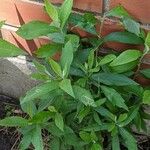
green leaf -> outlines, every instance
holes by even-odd
[[[127,118],[123,121],[119,123],[119,126],[122,127],[128,125],[132,120],[133,122],[133,119],[137,116],[139,109],[139,105],[134,105],[136,106],[133,106],[130,110],[127,115]]]
[[[50,33],[56,32],[57,28],[56,30],[56,27],[51,26],[47,23],[40,21],[32,21],[26,24],[22,25],[16,33],[23,38],[29,40],[40,37],[40,36],[44,36],[49,34]]]
[[[64,91],[70,95],[75,98],[74,94],[71,83],[70,79],[63,79],[59,84],[60,88]]]
[[[91,142],[91,137],[90,133],[84,131],[81,131],[80,130],[79,135],[83,141],[87,142]]]
[[[27,93],[25,97],[21,100],[21,104],[26,103],[30,101],[36,100],[34,99],[41,97],[39,96],[43,96],[48,93],[52,91],[53,90],[57,89],[58,87],[57,83],[54,81],[52,82],[48,82],[41,85],[39,85],[33,88],[29,91]]]
[[[49,62],[51,66],[51,67],[56,74],[61,77],[62,77],[62,71],[60,66],[57,62],[52,59],[50,59]]]
[[[48,14],[53,21],[59,22],[59,16],[57,8],[53,5],[47,0],[44,0],[45,4],[45,7]]]
[[[119,131],[121,135],[124,140],[125,144],[128,149],[129,150],[138,150],[137,146],[136,142],[137,143],[135,139],[127,130],[123,128],[119,128]]]
[[[42,134],[40,126],[36,125],[36,126],[32,131],[32,143],[35,149],[38,150],[44,150],[43,142],[42,138]]]
[[[117,66],[129,63],[130,62],[132,62],[136,60],[140,57],[141,57],[142,53],[138,50],[134,50],[131,49],[127,50],[121,53],[117,58],[112,61],[114,62],[111,62],[110,66]]]
[[[110,112],[110,111],[105,108],[101,106],[95,109],[96,111],[97,112],[101,115],[105,117],[109,118],[114,121],[116,120],[116,116]]]
[[[101,146],[102,145],[100,145],[97,143],[93,143],[92,148],[91,146],[91,150],[103,150]]]
[[[51,33],[47,35],[49,37],[50,41],[55,42],[53,43],[64,44],[65,40],[65,34],[63,33],[57,32],[53,32],[55,33]]]
[[[40,73],[32,73],[31,76],[33,79],[44,81],[50,80],[50,77],[48,75]]]
[[[145,40],[145,45],[147,45],[150,49],[150,32],[148,32]]]
[[[125,114],[120,114],[118,120],[118,122],[122,122],[123,121],[128,117],[127,113],[123,113]]]
[[[63,49],[62,50],[61,61],[60,59],[61,63],[61,66],[63,70],[63,77],[68,75],[70,68],[71,65],[73,60],[73,49],[71,41],[68,41],[65,45]]]
[[[70,41],[73,47],[74,51],[78,51],[77,50],[79,46],[79,42],[80,40],[79,36],[78,36],[74,34],[68,34],[65,36],[66,44],[69,40]]]
[[[146,78],[150,79],[150,69],[144,69],[139,71],[141,72],[139,73],[142,73]]]
[[[126,32],[115,32],[111,33],[108,35],[104,37],[104,42],[112,42],[110,41],[116,42],[128,44],[132,44],[132,45],[136,44],[140,45],[138,44],[144,44],[144,40],[143,42],[142,38],[139,37],[132,33],[128,32],[124,31]]]
[[[119,65],[115,66],[109,66],[112,72],[119,73],[126,73],[133,70],[138,64],[139,62],[138,58],[137,60],[130,62],[126,64]]]
[[[94,62],[94,50],[91,50],[89,55],[88,58],[88,65],[89,69],[92,69]]]
[[[110,17],[110,16],[115,17],[123,18],[124,17],[130,18],[130,16],[126,10],[125,10],[123,6],[119,5],[115,7],[105,14],[105,16]]]
[[[98,73],[93,75],[92,74],[92,78],[93,80],[99,82],[97,83],[102,83],[108,85],[122,86],[131,85],[138,85],[138,83],[137,83],[124,75],[112,73]]]
[[[64,131],[64,123],[62,115],[60,113],[56,113],[55,118],[55,123],[58,128],[62,131]]]
[[[107,64],[114,60],[115,58],[116,60],[116,56],[113,54],[109,54],[107,55],[100,60],[99,64],[100,66],[103,65]]]
[[[143,104],[147,104],[150,105],[150,90],[145,90],[143,94]]]
[[[26,112],[31,118],[36,114],[37,110],[35,103],[33,101],[29,101],[31,102],[21,104],[21,107],[25,114]],[[22,97],[20,100],[21,103],[22,99]]]
[[[140,35],[140,24],[133,20],[134,19],[129,18],[125,18],[124,20],[123,18],[123,23],[125,28],[127,31],[132,33],[138,36]]]
[[[98,131],[108,130],[113,127],[111,126],[114,126],[114,122],[113,124],[111,123],[103,123],[102,125],[98,125],[97,123],[95,124],[91,124],[86,127],[83,128],[83,130],[89,132],[90,131],[94,132],[93,131],[97,132]]]
[[[93,116],[94,120],[98,125],[102,125],[102,122],[97,112],[94,112]]]
[[[65,0],[61,7],[60,8],[59,15],[61,22],[61,28],[63,28],[67,21],[71,13],[73,4],[73,0]]]
[[[84,118],[89,114],[91,109],[89,108],[91,107],[83,107],[78,114],[77,117],[79,119],[79,123],[81,123]]]
[[[13,116],[12,117],[8,117],[4,119],[0,120],[0,126],[13,127],[21,127],[29,125],[28,124],[28,120],[25,119],[21,117]]]
[[[120,146],[119,139],[118,135],[114,135],[116,136],[112,136],[112,150],[120,150]]]
[[[9,57],[21,55],[25,55],[26,53],[22,50],[14,45],[2,39],[0,39],[0,57]]]
[[[30,147],[32,137],[31,136],[30,134],[24,134],[22,138],[19,146],[19,150],[24,150],[28,149],[29,145]]]
[[[111,62],[110,67],[113,72],[121,73],[129,71],[133,69],[137,66],[139,57],[143,54],[138,50],[134,50],[130,49],[128,50],[127,50],[121,53],[117,58],[112,61],[114,62]]]
[[[47,58],[52,57],[58,52],[61,50],[62,46],[58,44],[45,44],[47,45],[43,45],[38,49],[34,52],[37,56],[39,58]]]
[[[60,141],[58,137],[54,137],[50,143],[51,150],[60,150]]]
[[[53,117],[53,114],[49,111],[43,111],[38,113],[37,113],[32,117],[34,118],[30,119],[30,123],[33,124],[43,124],[49,120],[49,119]]]
[[[47,72],[47,71],[46,67],[37,61],[35,60],[33,60],[34,65],[38,71],[38,72],[43,73]]]
[[[114,106],[118,106],[120,108],[125,108],[123,109],[128,110],[128,108],[126,104],[125,105],[125,101],[119,93],[114,89],[109,87],[103,86],[101,86],[101,88],[104,93],[104,94],[108,99]]]
[[[75,98],[82,102],[85,106],[89,106],[96,107],[95,101],[94,100],[90,92],[91,91],[85,90],[87,89],[82,88],[79,86],[73,86],[73,90],[75,95]]]
[[[0,28],[5,24],[5,20],[1,21],[0,22]]]

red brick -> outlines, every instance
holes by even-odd
[[[5,29],[1,29],[1,32],[2,38],[11,43],[17,46],[18,47],[19,47],[24,50],[31,54],[31,52],[32,52],[38,48],[42,45],[47,43],[48,41],[48,40],[40,38],[38,39],[33,40],[29,40],[27,41],[18,36],[14,31]]]
[[[19,0],[1,0],[0,3],[0,20],[6,20],[6,23],[10,25],[17,26],[19,26],[30,21],[35,20],[39,20],[47,22],[51,21],[50,20],[49,16],[46,14],[43,8],[43,4],[35,2]],[[79,9],[91,11],[98,12],[100,13],[102,10],[102,0],[87,0],[85,1],[75,0],[74,5],[74,7]],[[53,2],[58,3],[62,2],[60,1],[62,0],[53,0]]]
[[[50,21],[50,19],[44,11],[43,8],[42,4],[33,2],[18,0],[1,0],[0,3],[0,20],[6,20],[6,23],[13,26],[20,26],[20,24],[23,24],[33,20],[49,21]]]
[[[150,16],[149,18],[150,10],[150,0],[111,0],[110,3],[110,8],[112,8],[118,5],[119,4],[120,4],[125,7],[126,10],[134,17],[138,20],[143,23],[150,23]]]
[[[76,8],[82,10],[90,11],[100,13],[102,12],[102,8],[103,2],[102,0],[74,0],[74,8]],[[59,4],[63,2],[65,0],[49,0],[52,2],[56,4]]]

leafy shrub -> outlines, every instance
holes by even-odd
[[[149,52],[150,44],[150,33],[146,34],[144,30],[140,28],[140,26],[126,11],[122,6],[118,6],[105,14],[104,15],[98,32],[95,28],[98,21],[93,14],[87,13],[83,15],[75,14],[71,13],[73,0],[65,0],[63,4],[59,7],[54,6],[46,0],[45,1],[45,9],[52,20],[50,24],[39,21],[32,21],[22,26],[17,32],[18,35],[28,40],[36,38],[40,36],[47,36],[51,41],[50,43],[42,46],[34,52],[34,64],[38,72],[32,74],[32,78],[43,81],[41,84],[28,91],[25,96],[21,98],[20,103],[22,110],[29,115],[24,118],[16,116],[6,118],[0,121],[0,126],[18,127],[23,136],[20,145],[20,149],[24,150],[28,148],[31,143],[37,150],[44,150],[44,144],[41,131],[46,130],[50,140],[50,150],[96,150],[107,149],[120,150],[120,143],[130,150],[137,150],[137,144],[136,140],[132,134],[132,127],[135,126],[139,131],[142,130],[146,131],[145,119],[149,119],[150,117],[144,110],[144,104],[150,104],[150,91],[147,87],[146,89],[133,80],[137,75],[141,74],[150,79],[150,70],[141,70],[140,65],[143,61],[143,57]],[[111,41],[145,46],[143,51],[135,49],[129,49],[123,52],[118,52],[112,51],[108,54],[98,55],[100,48],[104,43]],[[104,37],[100,36],[104,23],[105,17],[117,17],[122,25],[124,26],[125,30],[120,32],[114,32]],[[3,40],[0,40],[0,57],[15,56],[26,53],[13,45]],[[78,27],[94,36],[90,38],[82,38],[72,32],[75,27]],[[61,54],[60,59],[56,61],[52,58],[59,53]]]

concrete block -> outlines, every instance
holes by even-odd
[[[38,82],[30,78],[30,74],[35,70],[31,63],[26,60],[26,57],[22,56],[18,56],[20,57],[10,58],[1,58],[0,61],[0,94],[6,95],[11,97],[19,99],[22,96],[30,89],[36,85],[37,85]]]

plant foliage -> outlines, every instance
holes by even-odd
[[[42,36],[47,36],[52,42],[43,46],[34,52],[34,65],[38,71],[31,76],[37,80],[42,80],[41,84],[28,91],[25,96],[20,99],[20,104],[23,111],[27,114],[27,118],[15,117],[10,117],[0,120],[0,125],[10,127],[19,127],[22,134],[22,140],[20,144],[20,149],[25,150],[32,144],[36,150],[44,150],[44,137],[42,137],[43,130],[45,130],[50,140],[49,145],[51,150],[96,150],[109,149],[111,145],[113,150],[120,150],[122,145],[126,147],[130,150],[137,150],[137,143],[135,138],[132,134],[132,126],[135,125],[138,130],[144,130],[145,122],[144,120],[148,118],[146,112],[144,112],[144,104],[150,104],[150,90],[143,87],[133,80],[137,75],[141,74],[150,79],[150,70],[140,70],[140,65],[144,56],[149,53],[150,43],[150,33],[143,37],[143,32],[139,25],[128,13],[122,6],[118,6],[104,15],[104,17],[117,17],[124,26],[125,31],[119,32],[114,32],[102,38],[100,34],[96,29],[96,24],[97,20],[93,14],[88,13],[81,15],[72,13],[73,0],[65,0],[63,4],[59,7],[53,5],[47,0],[45,0],[45,9],[52,20],[50,24],[39,21],[32,21],[20,27],[17,34],[25,39],[33,39]],[[129,49],[123,52],[115,52],[113,51],[103,56],[97,54],[101,49],[102,44],[111,41],[132,44],[138,44],[145,46],[145,50],[143,52],[137,49]],[[0,57],[16,56],[24,53],[23,51],[11,44],[3,40],[0,40]],[[86,39],[72,32],[74,27],[78,27],[94,35],[94,37]],[[59,53],[61,59],[53,60],[54,56]],[[141,121],[140,124],[136,121],[138,117]],[[70,30],[69,23],[73,26]]]

